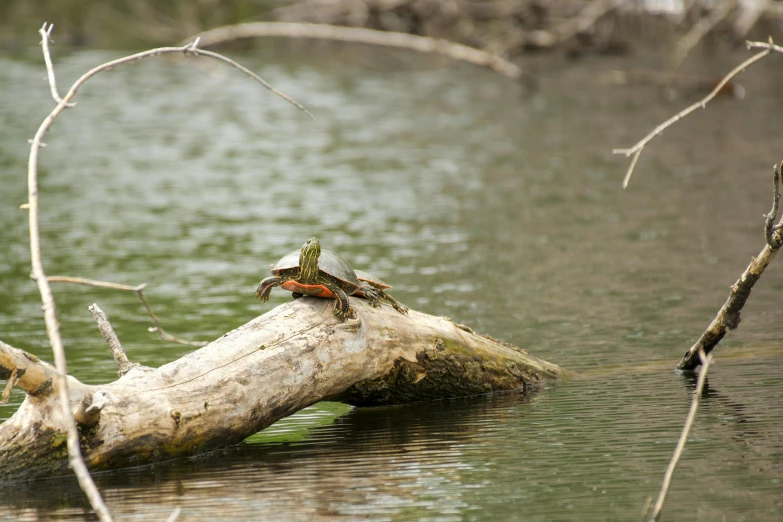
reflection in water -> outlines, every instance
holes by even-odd
[[[350,409],[325,403],[267,429],[269,441],[290,430],[286,422],[310,428],[302,440],[248,444],[197,458],[96,476],[97,481],[113,511],[121,516],[161,517],[180,504],[186,520],[302,520],[358,517],[408,519],[436,517],[454,521],[474,517],[516,518],[523,511],[527,520],[551,520],[552,513],[577,512],[580,520],[618,520],[639,511],[647,494],[655,494],[687,411],[691,385],[669,371],[668,384],[651,397],[648,392],[661,382],[660,373],[563,383],[531,397],[513,393],[395,407]],[[693,510],[681,490],[688,487],[682,476],[698,472],[711,486],[698,494],[703,501],[698,520],[754,512],[754,502],[778,498],[778,464],[743,475],[754,482],[747,500],[726,491],[737,487],[737,464],[764,463],[768,451],[781,451],[765,441],[776,421],[757,412],[729,420],[716,410],[714,389],[704,400],[666,514],[677,519],[690,518]],[[74,480],[46,480],[46,498],[39,498],[36,488],[16,484],[3,489],[0,498],[20,520],[35,520],[34,514],[55,510],[61,515],[80,520],[88,506]],[[757,427],[748,431],[749,421]]]
[[[638,517],[648,495],[656,494],[688,408],[691,390],[670,370],[726,297],[728,287],[763,243],[760,215],[768,210],[769,168],[777,128],[762,116],[778,109],[777,71],[745,75],[750,97],[742,103],[719,102],[668,132],[644,152],[629,190],[619,189],[625,165],[607,152],[632,141],[681,107],[657,101],[655,91],[608,88],[595,79],[611,62],[579,64],[546,78],[537,94],[484,71],[460,67],[434,69],[428,58],[343,47],[339,54],[299,55],[295,47],[241,60],[316,113],[314,122],[230,71],[207,69],[198,61],[151,60],[101,76],[80,91],[80,104],[56,122],[41,158],[42,237],[46,271],[149,286],[148,295],[168,332],[190,338],[213,339],[291,297],[280,292],[265,306],[252,293],[273,262],[311,236],[394,285],[394,296],[422,311],[447,316],[586,375],[583,379],[558,384],[529,399],[514,393],[393,408],[357,409],[321,404],[265,430],[243,446],[198,458],[97,476],[112,511],[121,517],[163,520],[175,505],[183,505],[182,520],[422,519],[627,520]],[[742,327],[721,346],[705,399],[666,504],[666,517],[683,520],[780,520],[783,449],[777,422],[783,412],[779,308],[780,271],[768,270],[744,312]],[[0,84],[15,102],[0,106],[0,246],[0,339],[50,359],[36,288],[29,280],[26,215],[17,208],[25,199],[26,140],[49,110],[50,98],[40,65],[1,59]],[[56,287],[55,294],[72,373],[90,384],[115,379],[114,364],[86,308],[96,301],[107,311],[132,360],[157,367],[190,351],[188,347],[163,344],[146,331],[149,319],[135,296],[84,288]],[[60,479],[0,488],[0,519],[87,518],[88,507],[73,481]],[[101,53],[80,53],[59,59],[60,84],[110,57]],[[7,419],[24,397],[16,390],[0,415]],[[552,70],[551,57],[531,67]]]

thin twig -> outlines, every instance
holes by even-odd
[[[700,371],[690,409],[687,417],[680,437],[674,453],[665,474],[661,490],[649,520],[652,522],[658,522],[666,496],[668,492],[675,469],[684,449],[691,428],[695,418],[706,379],[707,373],[712,359],[712,355],[706,355],[702,350],[699,354],[702,362],[702,367]]]
[[[158,318],[154,313],[151,306],[144,293],[147,286],[145,283],[135,286],[76,277],[64,276],[48,276],[49,283],[68,283],[122,291],[130,291],[136,293],[139,298],[142,302],[153,323],[153,327],[148,328],[149,331],[157,334],[159,338],[165,341],[183,345],[199,347],[205,346],[208,343],[200,341],[190,341],[176,337],[166,332],[162,327]]]
[[[523,72],[519,67],[497,55],[445,40],[402,33],[361,28],[309,23],[253,22],[215,28],[200,34],[202,46],[210,46],[219,43],[243,38],[260,37],[287,37],[321,39],[361,43],[406,49],[424,52],[438,53],[454,59],[486,67],[512,78],[520,78]]]
[[[125,291],[131,291],[135,292],[146,287],[146,283],[138,286],[133,286],[116,283],[94,280],[85,278],[65,276],[48,276],[47,278],[50,283],[65,283],[76,284],[95,287],[109,289]]]
[[[42,38],[41,42],[51,93],[55,103],[60,103],[62,100],[58,92],[55,75],[49,49],[48,44],[51,38],[51,33],[54,27],[54,24],[48,24],[45,22],[39,31]],[[75,103],[68,103],[65,107],[72,107],[76,105]]]
[[[76,424],[71,413],[69,391],[67,385],[67,365],[55,309],[55,304],[50,284],[43,267],[40,240],[38,203],[38,154],[45,134],[54,121],[70,103],[80,87],[93,76],[112,67],[147,57],[168,53],[202,54],[232,65],[258,82],[266,88],[271,89],[269,85],[254,74],[234,61],[212,52],[201,52],[195,42],[181,47],[166,47],[149,50],[107,62],[92,69],[79,78],[40,125],[32,141],[28,166],[28,197],[29,227],[32,275],[39,289],[47,332],[54,355],[57,371],[56,387],[61,408],[64,414],[62,417],[67,437],[69,464],[100,520],[111,522],[112,518],[82,458]],[[45,60],[50,61],[48,45],[43,45]],[[285,95],[286,100],[304,111],[303,107]],[[46,29],[47,38],[51,30]],[[272,89],[277,94],[282,94]]]
[[[623,189],[627,188],[629,182],[637,162],[644,148],[644,145],[635,152],[633,156],[625,177],[623,181]]]
[[[250,77],[275,94],[282,98],[302,111],[312,119],[316,119],[304,106],[289,96],[274,88],[259,76],[240,64],[218,53],[198,48],[197,46],[201,38],[197,38],[187,49],[183,51],[187,55],[188,53],[198,55],[206,56],[228,64],[238,69]]]
[[[129,370],[138,365],[130,362],[119,340],[104,311],[95,303],[88,307],[88,308],[98,324],[100,331],[110,348],[113,356],[118,367],[118,376],[124,376]]]
[[[640,154],[645,145],[660,134],[667,128],[696,110],[700,108],[705,108],[707,103],[711,101],[732,78],[744,70],[745,68],[768,55],[773,49],[767,48],[763,51],[749,58],[736,67],[718,83],[714,89],[705,97],[670,118],[658,126],[651,132],[633,146],[626,149],[613,149],[613,154],[629,156],[638,153]],[[623,184],[624,188],[627,186],[638,158],[638,154],[632,161],[631,165],[627,173]],[[755,43],[762,44],[759,42],[748,42],[748,48],[755,47]],[[775,49],[774,50],[778,52],[783,52],[783,47],[779,50]]]
[[[152,310],[150,303],[146,298],[143,291],[144,287],[136,289],[136,293],[143,303],[152,321],[154,326],[148,328],[148,331],[156,333],[162,340],[178,344],[200,347],[205,346],[209,343],[199,341],[189,341],[172,336],[163,330],[159,320]]]
[[[771,38],[766,42],[755,41],[753,42],[749,41],[745,42],[748,49],[764,49],[770,51],[779,53],[783,53],[783,47],[774,44]]]

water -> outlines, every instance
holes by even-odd
[[[183,506],[181,520],[626,520],[639,518],[649,495],[656,495],[689,405],[694,380],[673,374],[672,368],[725,300],[729,287],[763,245],[763,213],[769,211],[771,166],[776,160],[780,72],[763,62],[741,77],[750,96],[741,102],[723,98],[669,130],[646,149],[628,191],[619,186],[628,163],[609,151],[630,145],[693,98],[665,99],[654,87],[608,85],[610,71],[630,63],[604,58],[565,64],[550,56],[531,59],[526,68],[540,73],[537,91],[482,70],[409,54],[340,46],[282,46],[235,57],[314,112],[315,122],[233,70],[203,60],[159,58],[119,68],[90,81],[47,136],[40,171],[42,242],[47,273],[149,285],[148,298],[170,334],[209,341],[291,298],[278,290],[267,305],[254,300],[253,289],[271,262],[315,234],[328,247],[393,284],[395,298],[421,311],[453,318],[579,373],[579,379],[552,385],[532,397],[514,393],[387,408],[354,409],[334,403],[317,404],[222,453],[95,476],[112,512],[124,519],[164,519],[175,506]],[[774,262],[753,292],[739,329],[719,346],[708,389],[664,511],[669,520],[779,520],[783,514],[781,417],[783,410],[780,302],[783,275]],[[28,278],[26,190],[27,141],[52,107],[40,60],[1,59],[0,149],[0,339],[51,360],[36,287]],[[96,301],[106,310],[132,360],[155,367],[181,356],[192,348],[160,342],[146,330],[150,321],[134,294],[58,285],[54,289],[71,373],[88,384],[113,380],[117,370],[86,306]],[[91,519],[88,505],[73,480],[58,479],[0,489],[0,513],[6,520]],[[81,52],[56,56],[60,88],[116,53]],[[707,63],[716,75],[729,70],[742,54]],[[9,418],[24,396],[15,390],[0,417]]]

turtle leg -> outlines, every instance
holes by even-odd
[[[377,308],[380,307],[379,296],[380,298],[380,290],[367,283],[363,282],[362,286],[360,288],[362,296],[367,299],[373,307]]]
[[[304,296],[305,295],[297,292],[292,292],[292,295],[293,299],[298,299]]]
[[[280,277],[276,276],[270,276],[270,277],[263,279],[259,284],[256,290],[255,295],[263,302],[267,302],[269,298],[272,288],[281,285],[283,281]]]
[[[324,286],[330,290],[336,297],[336,302],[334,312],[336,316],[343,320],[347,319],[354,311],[350,306],[347,294],[335,283],[330,280],[319,281]]]
[[[379,297],[386,300],[390,303],[393,308],[402,314],[407,315],[409,308],[395,300],[394,298],[382,290],[376,288],[375,290]]]

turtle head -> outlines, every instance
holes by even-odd
[[[321,249],[319,241],[317,238],[313,237],[306,242],[302,247],[299,258],[300,274],[300,281],[315,281],[319,270],[318,265],[318,259],[321,253]]]

